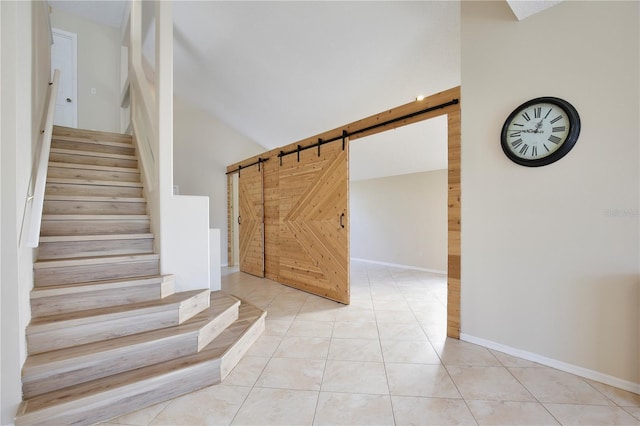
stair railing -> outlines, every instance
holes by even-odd
[[[50,150],[51,146],[52,134],[55,110],[56,100],[60,75],[60,71],[56,69],[54,72],[53,79],[49,86],[47,106],[44,112],[44,117],[43,121],[44,125],[39,143],[40,148],[39,152],[35,158],[31,176],[30,189],[30,193],[27,198],[27,206],[25,217],[28,222],[26,241],[27,247],[38,248],[42,216]]]

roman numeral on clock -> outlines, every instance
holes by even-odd
[[[517,139],[517,140],[512,142],[511,144],[514,149],[518,147],[523,143],[522,139]]]
[[[552,128],[552,132],[564,132],[566,128],[565,126],[557,126],[559,127],[554,127]]]
[[[555,118],[550,121],[551,124],[553,124],[557,122],[558,121],[564,117],[561,116],[559,116]]]
[[[525,112],[521,114],[523,118],[527,121],[531,121],[529,120],[531,119],[527,112]]]
[[[520,150],[519,153],[525,155],[526,155],[526,154],[528,150],[529,146],[528,144],[524,144]]]
[[[521,131],[516,131],[512,133],[511,132],[509,136],[512,137],[520,137],[521,135]]]
[[[533,156],[537,156],[538,155],[537,150],[537,146],[532,146],[532,151],[531,155]]]
[[[534,118],[540,118],[541,114],[541,107],[538,107],[534,108]]]
[[[548,139],[549,141],[554,143],[557,144],[561,141],[561,138],[558,137],[554,135],[550,135]]]

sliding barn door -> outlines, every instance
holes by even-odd
[[[279,169],[279,185],[280,199],[279,210],[280,222],[279,249],[279,282],[317,295],[348,304],[350,295],[349,282],[349,225],[348,194],[348,140],[344,139],[344,148],[341,140],[321,146],[320,151],[316,148],[310,149],[282,157],[282,165]]]
[[[264,247],[263,192],[263,167],[255,165],[240,171],[238,182],[239,208],[240,215],[238,219],[239,225],[239,254],[241,271],[264,278]]]

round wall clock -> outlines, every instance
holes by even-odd
[[[568,102],[562,99],[554,97],[539,97],[526,102],[515,109],[508,117],[503,126],[501,134],[501,145],[506,156],[516,163],[525,166],[534,167],[547,165],[556,161],[565,156],[574,147],[580,132],[580,118],[575,108]]]

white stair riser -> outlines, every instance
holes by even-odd
[[[50,155],[49,161],[54,162],[81,164],[95,165],[115,167],[133,168],[133,169],[137,168],[137,160],[129,159],[112,158],[108,157],[92,156],[76,154],[69,154],[52,152]]]
[[[54,167],[49,166],[47,178],[63,178],[68,179],[72,178],[79,179],[85,179],[111,181],[134,182],[140,182],[140,174],[135,168],[130,172],[98,170],[76,168]]]
[[[56,183],[46,183],[45,196],[50,195],[84,196],[105,197],[141,198],[143,195],[142,187],[115,186],[103,185],[78,184]]]
[[[238,305],[235,305],[235,308],[229,309],[222,313],[212,321],[201,328],[199,332],[198,345],[197,350],[200,351],[223,332],[227,328],[235,321],[238,319]]]
[[[72,366],[64,364],[47,372],[40,377],[23,376],[23,394],[25,398],[29,398],[56,390],[127,371],[155,364],[195,353],[197,349],[197,333],[193,332],[189,334],[174,336],[162,340],[154,341],[109,353],[101,353],[86,359],[76,360]]]
[[[130,254],[149,253],[153,252],[153,238],[137,238],[135,239],[99,240],[79,241],[57,242],[41,242],[38,249],[38,259],[43,260],[69,258],[124,254]]]
[[[265,323],[266,313],[263,313],[249,328],[229,349],[224,355],[221,360],[220,370],[221,372],[221,380],[224,380],[247,352],[253,344],[265,330]]]
[[[147,214],[146,202],[127,202],[79,201],[55,200],[57,201],[44,201],[43,214],[106,214],[110,215],[119,214]]]
[[[28,350],[31,355],[63,348],[85,344],[163,328],[178,325],[178,309],[163,311],[149,313],[145,315],[138,315],[90,324],[85,324],[37,333],[27,333]]]
[[[156,283],[143,286],[136,286],[121,288],[107,289],[74,294],[68,294],[56,296],[39,298],[31,300],[32,317],[34,318],[51,315],[74,312],[111,306],[116,306],[147,301],[160,299],[162,296],[162,283]]]
[[[108,280],[141,276],[157,275],[159,270],[158,260],[144,260],[142,261],[122,262],[94,265],[88,265],[35,269],[34,272],[34,279],[35,287],[71,284],[84,282]]]
[[[199,297],[195,297],[183,302],[181,306],[179,319],[179,323],[186,321],[195,315],[201,312],[205,309],[208,308],[210,303],[209,292],[205,292]]]
[[[112,146],[107,143],[106,144],[94,143],[88,143],[76,141],[62,140],[54,138],[52,140],[51,148],[72,150],[80,152],[84,151],[102,153],[124,155],[135,155],[135,151],[132,145],[127,147],[121,146]]]
[[[75,235],[94,235],[123,234],[132,233],[130,234],[150,233],[150,221],[146,219],[135,220],[129,219],[126,220],[43,220],[41,227],[41,236],[48,236]]]

